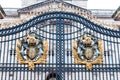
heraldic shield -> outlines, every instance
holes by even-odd
[[[44,40],[39,37],[34,33],[36,32],[31,32],[28,34],[29,35],[25,37],[21,40],[17,40],[16,47],[16,51],[18,63],[23,64],[28,64],[28,68],[30,69],[34,69],[34,65],[36,64],[45,63],[46,61],[48,49],[48,44],[47,40]]]
[[[77,64],[86,64],[86,69],[91,70],[92,68],[92,64],[101,64],[103,61],[103,44],[102,40],[99,40],[89,35],[85,35],[80,39],[79,39],[76,41],[74,41],[73,46],[73,55],[75,59]]]

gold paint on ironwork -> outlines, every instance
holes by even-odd
[[[86,69],[91,70],[92,69],[92,65],[95,64],[101,64],[103,61],[103,44],[102,40],[98,40],[98,45],[97,45],[99,49],[100,53],[98,57],[94,60],[92,61],[86,60],[82,60],[78,55],[77,49],[78,49],[77,41],[74,41],[73,44],[73,48],[74,46],[73,51],[73,55],[75,59],[75,63],[80,64],[85,64],[86,65]],[[88,37],[83,37],[85,38],[80,40],[83,40],[87,43],[91,42],[91,40],[89,36],[89,40]],[[88,40],[88,41],[86,40],[87,38]]]
[[[29,43],[33,42],[32,43],[32,44],[36,44],[36,41],[35,36],[30,36],[28,34],[27,39],[29,37],[28,42],[27,40],[28,44],[28,47],[30,49],[26,50],[26,52],[29,57],[29,59],[27,56],[27,60],[26,58],[25,60],[21,54],[22,44],[23,46],[22,41],[23,40],[17,40],[16,50],[17,60],[18,58],[18,63],[23,64],[28,64],[28,68],[33,70],[35,66],[35,64],[46,63],[47,54],[48,50],[48,44],[47,40],[43,40],[43,55],[41,55],[39,59],[35,60],[34,59],[35,55],[31,55],[37,53],[38,53],[38,49],[34,48],[35,47],[37,46],[32,46],[32,48],[30,44],[29,46]],[[32,49],[31,51],[29,50]]]

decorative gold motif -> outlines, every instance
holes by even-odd
[[[30,34],[22,40],[17,40],[16,51],[18,62],[21,64],[28,64],[29,69],[33,69],[32,70],[34,69],[34,65],[36,64],[45,63],[46,61],[48,49],[48,44],[47,40],[43,40],[38,37],[33,33]]]
[[[77,41],[74,41],[73,46],[74,46],[73,51],[73,55],[76,61],[76,63],[81,64],[86,64],[86,69],[91,70],[92,68],[92,64],[101,64],[103,60],[103,45],[102,40],[94,39],[94,38],[90,36],[84,35],[85,36]]]

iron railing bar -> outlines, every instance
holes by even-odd
[[[66,67],[62,69],[65,69],[61,71],[65,72],[63,71],[67,72],[67,71],[71,70],[71,72],[81,71],[84,72],[92,72],[90,71],[95,72],[114,72],[112,71],[117,72],[119,72],[120,71],[120,67],[116,67],[112,68],[113,67],[109,68],[104,67],[106,68],[101,68],[97,69],[99,68],[94,68],[91,70],[87,70],[83,67],[84,68],[80,67],[82,68],[74,67]],[[5,68],[0,69],[0,71],[4,72],[11,71],[22,71],[20,72],[25,71],[31,71],[27,68],[29,67],[10,67],[12,68],[8,67],[3,67]],[[51,71],[53,68],[54,71],[58,70],[58,69],[51,67],[37,67],[32,71],[35,71],[39,69],[39,71],[45,72],[46,71]],[[46,70],[45,71],[45,69],[46,69]]]
[[[53,49],[51,53],[52,55],[52,63],[54,63],[54,57],[53,54],[54,56],[53,50],[55,50],[54,43],[54,41],[53,43],[51,39],[52,46],[51,44],[51,46]],[[54,26],[56,25],[50,25],[50,28],[53,28],[51,27],[56,28]],[[53,34],[50,35],[53,39],[55,34],[51,35]],[[53,70],[52,68],[52,73],[55,73]],[[52,31],[52,30],[50,31],[51,33]],[[55,31],[56,30],[53,31],[54,33]],[[53,65],[52,66],[53,68]],[[52,75],[53,77],[53,74]]]
[[[109,52],[110,54],[110,56],[108,56],[108,61],[110,65],[112,63],[113,65],[113,60],[111,52]],[[107,50],[110,50],[109,46],[110,45],[111,49],[113,47],[111,43],[109,45],[108,43],[107,41]],[[111,75],[110,77],[111,73],[112,72],[107,73],[109,74],[108,76],[106,71],[106,74],[108,78],[106,78],[111,80]],[[111,37],[107,36],[106,36],[108,40],[111,40]],[[112,64],[111,66],[113,66]]]
[[[66,62],[69,63],[70,63],[69,60],[71,59],[69,58],[70,56],[69,52],[71,51],[67,51],[67,57],[68,55],[67,59],[68,58]],[[68,71],[66,76],[68,80],[69,80],[69,76],[67,75],[69,75],[69,71]],[[68,29],[67,27],[67,33],[69,28],[70,30],[71,28],[70,26]],[[67,47],[66,45],[67,49],[69,49],[68,44]],[[67,41],[67,45],[68,43],[70,41]],[[65,26],[68,27],[68,25]],[[68,39],[68,34],[67,37]],[[67,66],[68,68],[68,65]]]
[[[6,50],[5,49],[6,42],[1,45],[5,44],[4,45],[3,48],[3,52],[4,54]],[[5,58],[5,55],[4,55],[1,62],[3,61],[4,64],[5,62],[4,63]],[[3,78],[4,74],[2,71],[2,73],[1,80],[5,78],[4,77]],[[4,40],[5,39],[6,41],[6,36],[2,37],[4,38],[0,38]],[[1,65],[2,67],[2,64]],[[6,63],[6,65],[7,65],[7,64]]]
[[[4,53],[3,48],[3,44],[5,43],[0,42],[1,44],[1,46],[0,51],[1,49],[0,55],[1,55],[0,58],[0,62],[2,63],[3,58],[1,56],[3,55],[2,52],[3,51]],[[0,76],[1,80],[3,79],[3,73],[2,71],[0,75],[2,76]],[[0,37],[1,42],[2,40],[2,39],[5,37],[1,38]],[[2,64],[0,64],[1,67],[2,65]]]
[[[23,72],[23,80],[25,80],[25,72]],[[25,35],[23,34],[27,34],[23,31],[21,34],[22,34],[23,37]],[[25,65],[22,66],[25,67]]]
[[[110,43],[112,47],[111,50],[111,55],[113,53],[112,48],[114,49],[114,54],[110,57],[112,57],[112,61],[113,63],[111,64],[117,63],[117,54],[116,56],[117,52],[116,54],[116,48],[115,44],[111,43]],[[112,74],[109,76],[111,76],[111,80],[112,80],[112,77],[116,80],[115,78],[116,74],[115,76],[114,71],[110,73]],[[110,40],[116,41],[116,39],[111,37],[109,38],[113,38]],[[115,55],[115,57],[112,56]],[[115,66],[113,65],[112,65],[113,67]]]
[[[16,80],[18,77],[19,73],[20,72],[16,71]],[[18,64],[14,65],[13,64],[15,63],[11,63],[11,65],[15,67],[16,65],[18,68]],[[17,35],[18,34],[15,34],[11,37],[15,37],[16,40]],[[15,44],[16,46],[16,42],[15,40]],[[13,41],[14,41],[14,40],[13,39]],[[12,59],[12,58],[11,57],[11,59]],[[7,63],[6,62],[6,64],[7,64]],[[9,64],[8,63],[8,65],[9,65]]]
[[[119,45],[120,45],[119,43],[117,43],[117,48],[118,52],[117,50],[118,54],[118,59],[119,65],[120,67],[120,49],[119,51],[120,47]],[[117,80],[119,80],[118,74],[119,76],[119,71],[115,74],[117,74]],[[118,38],[117,37],[117,42],[119,42],[120,39]]]
[[[99,70],[99,74],[100,78],[99,76],[100,80],[104,80],[104,74],[105,73],[100,73],[100,72]],[[98,35],[102,38],[101,34],[97,33],[97,35]],[[104,58],[104,53],[103,56]],[[102,76],[103,78],[101,78]],[[103,43],[104,43],[104,42],[103,41]],[[104,48],[104,47],[103,46],[103,48]],[[102,66],[103,68],[103,65]]]
[[[104,63],[102,64],[97,64],[95,65],[105,66],[105,65],[112,66],[112,65],[116,66],[120,66],[120,64],[107,64],[109,63],[105,64]],[[0,67],[1,68],[2,67],[6,67],[9,66],[10,63],[0,63],[0,65],[3,65],[1,66]],[[40,65],[38,66],[43,65],[47,65],[45,66],[52,65],[58,65],[57,63],[53,63],[41,64],[43,63],[37,65]],[[66,63],[64,64],[60,64],[63,65],[85,65],[83,64],[76,64],[68,63],[70,64]],[[13,64],[16,68],[17,65],[21,65],[21,64],[15,63],[11,63],[12,66]],[[22,65],[23,65],[24,64],[22,64]],[[106,66],[106,67],[107,67],[108,66]]]
[[[7,57],[3,60],[5,60],[5,62],[8,62],[8,60],[10,53],[8,47],[9,49],[9,44],[10,43],[6,42],[7,45],[5,46],[5,50],[7,54],[3,56]],[[6,80],[9,75],[9,80],[10,78],[10,71],[8,75],[5,71],[5,76],[8,76],[4,78],[6,79],[4,80]],[[8,36],[5,37],[8,37],[7,39],[9,40],[9,38]],[[8,55],[9,56],[7,56],[7,55]],[[12,77],[12,76],[11,75],[11,77]]]
[[[70,69],[71,77],[70,78],[72,79],[74,77],[72,76],[72,71]],[[70,56],[71,56],[71,63],[72,63],[73,59],[72,59],[73,56],[71,55],[71,53],[70,53]],[[70,31],[73,31],[73,27],[70,25],[71,28],[70,28],[71,30]],[[73,46],[73,44],[70,44],[70,46]],[[70,36],[70,39],[72,36]],[[72,41],[69,42],[72,43]],[[70,67],[72,67],[72,65]],[[69,65],[68,65],[69,66]],[[69,70],[68,71],[69,71]]]
[[[10,52],[7,53],[9,57],[9,55],[11,56],[9,58],[11,59],[8,61],[6,61],[10,63],[10,68],[11,66],[12,58],[14,51],[13,53],[13,49],[14,45],[13,47],[13,42],[12,40],[10,45],[9,45],[10,41],[8,44],[8,48],[10,46],[11,50],[10,48]],[[13,78],[11,79],[14,79],[14,72],[12,72],[13,75],[11,76],[10,77],[10,71],[9,74],[9,80],[10,78],[11,77]],[[12,37],[13,39],[13,35],[12,34],[9,38]],[[8,39],[8,40],[9,40],[10,39]],[[8,50],[9,52],[9,49]]]

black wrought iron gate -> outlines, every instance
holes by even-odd
[[[107,29],[90,21],[83,17],[79,15],[73,13],[65,12],[50,12],[39,15],[19,25],[14,26],[10,28],[2,29],[0,31],[0,80],[49,80],[49,78],[54,77],[58,80],[119,80],[120,78],[120,50],[120,31],[118,30],[114,31],[116,30]],[[36,64],[34,70],[29,70],[27,66],[28,65],[17,63],[16,50],[16,40],[24,38],[31,31],[35,31],[38,36],[43,39],[47,39],[49,45],[49,49],[47,55],[46,63],[44,64]],[[77,64],[72,54],[73,44],[74,41],[80,39],[84,34],[88,34],[91,35],[96,38],[99,39],[103,40],[104,48],[103,63],[94,65],[93,66],[92,70],[87,70],[84,64]]]

